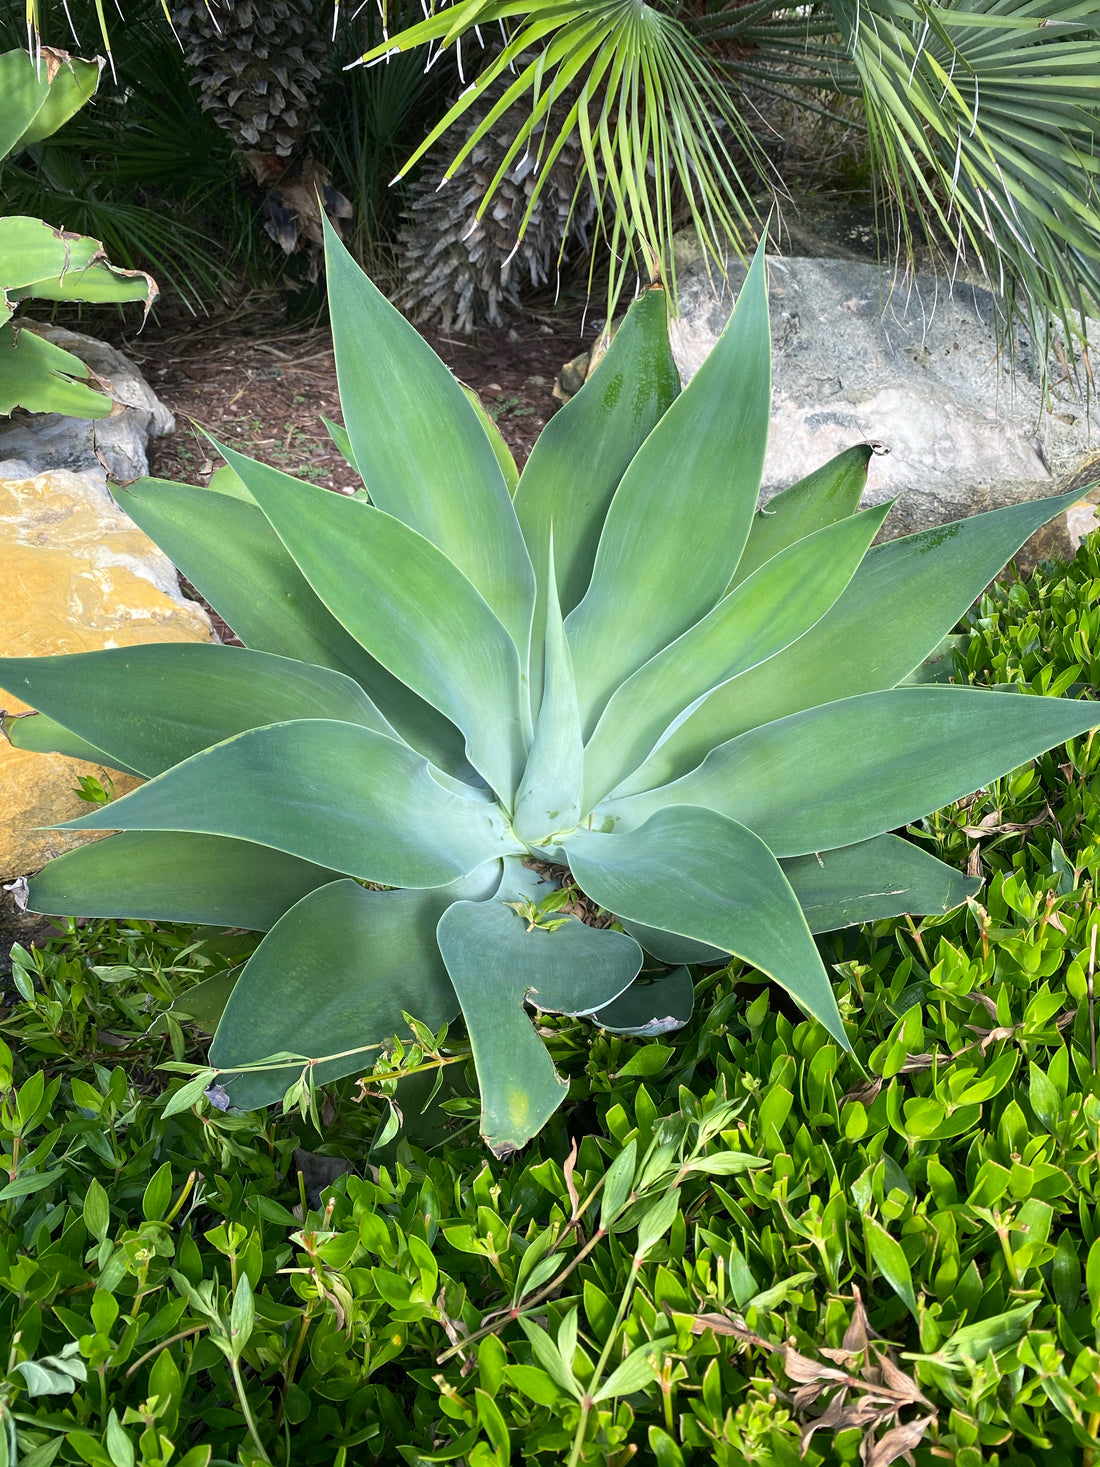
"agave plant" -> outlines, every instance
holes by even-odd
[[[435,1028],[463,1014],[477,1068],[486,1141],[500,1154],[524,1144],[566,1095],[529,1011],[586,1015],[621,1031],[655,1031],[683,1020],[689,963],[739,958],[776,980],[843,1045],[845,1028],[812,934],[888,914],[948,910],[976,885],[891,832],[1099,721],[1090,703],[906,682],[1022,540],[1073,496],[1009,508],[871,548],[887,509],[858,510],[870,448],[852,448],[756,512],[771,400],[765,262],[758,252],[725,334],[683,392],[669,352],[664,292],[643,292],[584,389],[548,424],[521,476],[493,428],[426,344],[370,283],[329,232],[329,292],[348,451],[366,491],[346,499],[219,446],[233,472],[212,490],[146,479],[117,492],[120,502],[236,630],[246,647],[171,644],[0,662],[0,683],[40,712],[6,722],[18,746],[92,757],[149,781],[66,828],[120,832],[55,860],[29,886],[33,910],[230,924],[267,932],[232,989],[209,1053],[231,1102],[246,1109],[279,1099],[306,1059],[317,1084],[363,1068],[409,1012]],[[556,888],[566,870],[601,919],[585,921]]]

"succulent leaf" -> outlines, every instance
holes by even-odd
[[[618,915],[718,947],[754,965],[781,985],[843,1045],[849,1047],[837,1005],[816,947],[791,886],[765,843],[747,827],[710,810],[683,805],[660,810],[638,828],[618,835],[577,830],[566,843],[572,872],[587,895]]]
[[[519,785],[512,824],[520,839],[539,843],[561,831],[574,829],[581,817],[584,759],[576,685],[556,589],[553,541],[551,537],[545,627],[544,688],[528,761]]]
[[[804,633],[827,612],[850,581],[887,514],[887,504],[838,521],[787,547],[729,592],[713,610],[631,676],[613,694],[585,748],[585,809],[590,809],[642,764],[648,755],[698,703],[723,684],[775,656]]]
[[[586,738],[612,692],[625,678],[709,612],[725,593],[745,544],[759,492],[770,407],[770,348],[763,246],[753,262],[729,322],[707,360],[638,450],[611,501],[599,540],[590,586],[566,622],[575,668]]]
[[[515,494],[516,512],[537,571],[546,566],[553,520],[557,587],[563,613],[569,615],[587,590],[608,506],[628,466],[681,390],[668,339],[665,291],[650,287],[633,303],[598,364],[579,392],[552,417],[540,435],[523,470]],[[544,613],[546,586],[539,584],[535,627]]]
[[[612,1033],[627,1036],[650,1037],[675,1031],[689,1021],[694,1007],[694,986],[689,968],[681,966],[657,977],[641,976],[616,999],[591,1015],[595,1023]]]
[[[84,740],[44,713],[36,712],[29,714],[0,714],[0,729],[14,747],[28,752],[55,753],[89,762],[103,765],[121,772],[137,775],[138,771],[129,768],[116,758],[112,759],[104,751]]]
[[[779,857],[798,856],[848,846],[905,825],[987,783],[1050,748],[1088,730],[1097,722],[1095,705],[1077,700],[1013,696],[972,688],[930,685],[895,689],[826,703],[752,730],[714,749],[692,774],[648,792],[605,802],[596,816],[610,819],[616,831],[636,828],[663,808],[697,804],[748,826]]]
[[[1067,494],[996,510],[874,546],[838,601],[808,633],[769,662],[724,685],[701,705],[622,788],[635,791],[663,784],[693,769],[713,748],[747,730],[836,699],[895,687],[941,643],[980,593],[1035,530],[1076,501],[1079,490]]]
[[[425,888],[448,884],[486,862],[518,850],[497,807],[470,789],[468,799],[439,783],[426,760],[403,744],[358,726],[329,720],[301,720],[250,730],[196,755],[111,804],[66,823],[65,829],[178,830],[232,837],[268,846],[382,885]]]
[[[747,541],[730,588],[737,586],[762,565],[785,549],[817,531],[855,513],[867,484],[867,467],[873,451],[869,444],[860,444],[843,451],[821,467],[771,498],[753,517]]]
[[[905,914],[928,915],[951,911],[977,892],[982,884],[978,878],[968,878],[910,842],[891,834],[884,834],[856,844],[781,861],[782,868],[793,889],[812,932],[818,933]]]
[[[383,1041],[406,1030],[401,1011],[412,1013],[435,1030],[455,1017],[459,1007],[435,940],[435,927],[445,909],[458,898],[491,890],[499,878],[499,863],[460,884],[436,890],[369,892],[351,880],[340,880],[307,894],[280,918],[245,965],[221,1018],[210,1052],[210,1064],[228,1070],[286,1052],[325,1060],[311,1068],[316,1086],[372,1067]],[[221,1077],[232,1104],[248,1110],[278,1100],[303,1069],[298,1065]]]
[[[349,499],[292,477],[219,445],[220,450],[251,492],[315,593],[344,627],[394,676],[456,724],[465,736],[467,757],[506,804],[510,804],[524,767],[530,726],[529,697],[515,642],[474,586],[437,546],[403,522],[371,504]]]
[[[642,949],[627,935],[587,926],[572,916],[551,930],[528,924],[501,899],[485,902],[459,902],[448,908],[439,922],[437,938],[469,1031],[482,1094],[482,1134],[497,1156],[513,1152],[537,1132],[566,1096],[567,1085],[557,1077],[551,1059],[524,1011],[524,1003],[554,1012],[580,1013],[608,1004],[629,986],[642,965]],[[508,885],[507,873],[502,883],[502,897]]]
[[[340,873],[268,847],[224,837],[173,832],[123,832],[67,853],[48,865],[30,884],[29,905],[33,911],[63,915],[75,909],[89,916],[183,922],[267,931],[296,902],[313,890],[339,879]]]
[[[461,733],[367,653],[327,609],[309,585],[258,506],[228,492],[217,492],[148,478],[114,492],[121,509],[151,537],[248,647],[346,672],[360,684],[406,742],[441,767],[458,774],[468,769]]]
[[[525,661],[529,647],[534,600],[534,573],[495,449],[459,384],[429,346],[361,271],[325,220],[326,255],[338,383],[352,455],[373,503],[432,542],[474,585],[511,634]]]
[[[256,727],[301,718],[338,720],[397,737],[357,683],[336,671],[265,653],[211,644],[167,643],[42,658],[0,659],[0,680],[14,693],[105,753],[112,766],[152,776],[225,739]]]

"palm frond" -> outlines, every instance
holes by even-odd
[[[568,131],[579,136],[587,181],[600,206],[601,226],[610,248],[612,298],[620,292],[632,262],[655,260],[675,290],[672,237],[677,199],[686,198],[703,251],[720,266],[730,246],[741,253],[760,223],[753,195],[759,176],[769,171],[768,160],[714,59],[693,37],[676,5],[662,8],[629,0],[552,0],[524,6],[502,0],[457,0],[374,47],[362,57],[367,65],[423,45],[430,65],[441,48],[458,45],[482,27],[500,26],[504,42],[404,166],[412,170],[450,127],[499,78],[513,76],[497,102],[454,156],[444,176],[450,179],[480,139],[523,98],[528,109],[480,210],[484,213],[502,176],[529,147],[537,149],[537,166],[543,177]],[[570,98],[564,124],[552,134],[543,126],[552,109]],[[527,218],[538,203],[537,187]]]
[[[946,5],[923,0],[832,0],[832,7],[861,82],[877,165],[897,199],[916,209],[931,240],[945,240],[960,260],[980,270],[1007,305],[1007,317],[1021,318],[1046,353],[1052,320],[1069,339],[1085,337],[1086,318],[1100,307],[1100,205],[1096,140],[1100,115],[1100,5],[1088,0],[1056,8],[1036,0],[954,0]]]

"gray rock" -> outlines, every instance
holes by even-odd
[[[1100,425],[1054,363],[1047,400],[1040,390],[1030,343],[1020,341],[1014,364],[998,351],[994,297],[980,287],[922,275],[903,282],[881,265],[849,259],[769,258],[769,287],[773,348],[773,405],[762,501],[851,444],[870,439],[889,450],[872,461],[865,504],[898,499],[885,533],[908,533],[1005,504],[1047,496],[1090,484],[1100,473],[1089,431]],[[689,378],[703,361],[728,318],[746,269],[733,260],[728,285],[708,273],[690,247],[678,256],[680,317],[672,326],[673,348],[682,377]],[[1063,524],[1034,553],[1064,552],[1070,548]]]
[[[27,478],[60,468],[78,472],[102,468],[123,481],[138,478],[149,472],[146,451],[150,439],[174,431],[175,424],[171,414],[158,399],[134,364],[116,349],[89,336],[52,325],[33,322],[35,332],[77,356],[102,380],[117,406],[110,416],[95,421],[54,414],[20,415],[8,422],[0,419],[0,479]]]

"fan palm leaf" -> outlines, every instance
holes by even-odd
[[[445,176],[452,176],[482,134],[499,125],[511,107],[525,107],[510,150],[481,207],[487,207],[503,173],[529,145],[552,105],[567,87],[579,88],[579,99],[553,139],[539,138],[541,168],[571,131],[580,136],[588,181],[600,200],[613,257],[612,296],[625,280],[624,246],[645,260],[654,256],[675,288],[672,233],[678,198],[684,199],[707,255],[720,261],[730,247],[741,253],[758,220],[754,201],[762,182],[777,188],[742,101],[746,82],[784,95],[861,94],[878,178],[896,204],[915,209],[930,239],[984,276],[1042,341],[1053,319],[1069,337],[1084,335],[1083,318],[1100,303],[1100,229],[1095,142],[1100,96],[1100,2],[1089,0],[1054,7],[1046,0],[829,0],[798,7],[760,0],[755,3],[647,4],[634,0],[540,0],[455,0],[387,39],[362,58],[367,64],[422,46],[431,60],[439,51],[498,24],[506,40],[405,165],[413,168],[488,86],[512,70],[512,84],[454,157]],[[912,258],[912,227],[901,207],[901,240]]]

